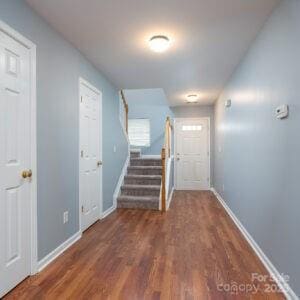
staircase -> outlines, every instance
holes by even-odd
[[[142,158],[140,150],[131,150],[130,155],[130,164],[127,169],[127,173],[124,178],[124,182],[121,188],[120,197],[119,195],[117,203],[118,208],[127,208],[146,209],[159,210],[159,204],[161,185],[162,172],[161,159],[159,158]]]

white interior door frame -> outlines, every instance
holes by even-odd
[[[183,121],[203,120],[206,120],[208,124],[208,145],[209,157],[208,161],[209,179],[209,186],[211,186],[211,124],[210,117],[200,117],[198,118],[192,117],[190,118],[174,118],[174,181],[175,191],[177,188],[177,175],[176,177],[177,168],[175,160],[175,156],[177,149],[177,132],[178,128],[177,126],[178,122]]]
[[[100,122],[99,121],[100,129],[99,128],[100,136],[100,160],[103,161],[103,157],[102,149],[103,151],[102,132],[102,92],[91,84],[91,83],[84,79],[85,78],[80,77],[79,80],[79,95],[78,102],[79,130],[79,144],[78,151],[79,167],[78,171],[79,179],[79,230],[81,233],[83,232],[82,227],[82,218],[81,204],[82,202],[80,190],[81,186],[80,177],[80,169],[81,151],[80,130],[80,114],[81,92],[81,86],[83,85],[87,87],[92,90],[100,96],[99,99],[99,114],[100,114],[99,118]],[[100,194],[99,205],[100,209],[99,218],[100,220],[103,212],[103,172],[101,167],[99,171],[100,173]]]
[[[38,258],[37,251],[37,155],[36,132],[36,45],[28,39],[23,36],[8,25],[4,22],[0,20],[0,34],[5,34],[9,36],[24,46],[29,50],[30,56],[30,101],[31,105],[30,109],[31,127],[30,132],[31,138],[31,169],[33,173],[30,186],[30,223],[31,257],[31,276],[37,273]]]

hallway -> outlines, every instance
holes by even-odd
[[[24,281],[3,299],[131,299],[283,299],[283,295],[257,292],[257,279],[252,281],[252,274],[267,274],[261,263],[226,213],[224,209],[211,192],[197,192],[175,191],[169,212],[165,214],[157,211],[150,211],[123,209],[119,209],[107,218],[98,222],[84,233],[83,238],[70,248],[39,274]],[[251,291],[246,295],[241,291],[237,294],[224,291],[229,287],[237,287],[242,290],[246,283]],[[262,282],[258,287],[263,291],[268,289],[268,282]]]

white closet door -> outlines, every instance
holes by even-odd
[[[31,252],[31,236],[30,219],[31,197],[30,190],[31,176],[30,172],[31,164],[31,135],[30,131],[31,125],[30,72],[30,51],[21,44],[7,35],[0,31],[0,298],[30,274]],[[24,170],[24,176],[25,178],[21,177]]]
[[[86,229],[100,218],[101,184],[101,170],[102,166],[101,157],[101,149],[100,145],[101,139],[101,132],[100,128],[101,122],[101,94],[84,83],[81,83],[80,90],[80,169],[80,188],[81,210],[81,228],[83,232]]]

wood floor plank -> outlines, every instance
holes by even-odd
[[[252,273],[267,275],[267,271],[218,201],[211,192],[176,191],[169,211],[165,214],[155,211],[119,209],[107,218],[96,223],[84,233],[82,238],[40,273],[25,280],[7,295],[3,299],[50,299],[126,299],[130,300],[139,299],[284,299],[282,293],[265,293],[266,284],[275,284],[270,281],[264,282],[252,281]],[[247,285],[251,290],[247,292],[241,290]]]

